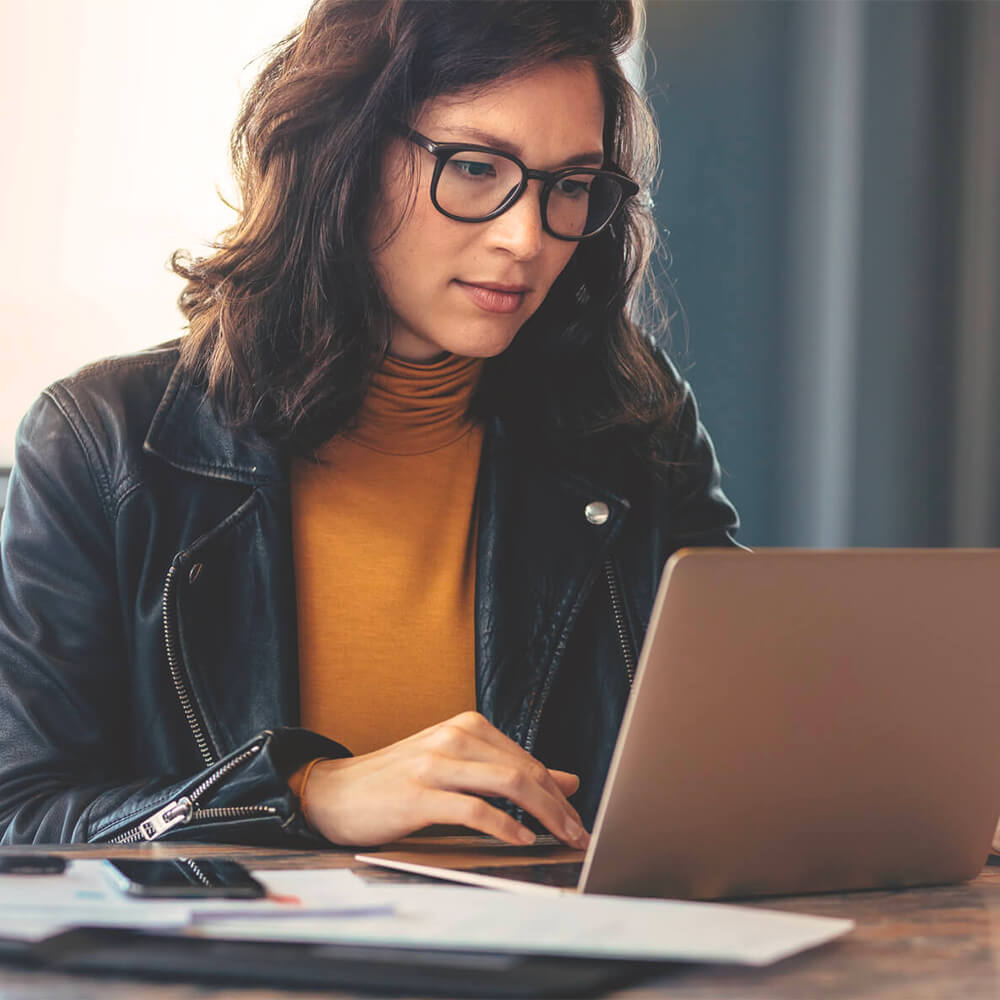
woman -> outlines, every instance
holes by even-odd
[[[462,824],[513,843],[531,843],[531,818],[569,844],[586,845],[661,569],[680,545],[729,544],[736,522],[689,391],[629,317],[653,241],[647,189],[654,167],[652,125],[617,64],[634,27],[630,3],[316,1],[302,29],[283,41],[249,93],[233,137],[243,210],[207,260],[176,259],[190,331],[180,342],[95,365],[49,388],[21,423],[4,527],[0,597],[0,815],[4,842],[131,841],[169,837],[256,842],[381,843],[434,823]]]

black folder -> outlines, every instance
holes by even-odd
[[[81,926],[33,943],[0,941],[0,959],[65,973],[107,974],[151,979],[254,984],[291,988],[320,988],[400,995],[414,994],[448,997],[589,997],[667,970],[670,964],[549,956],[309,943],[239,941],[190,937],[172,933]]]

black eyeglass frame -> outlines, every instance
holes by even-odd
[[[430,187],[431,204],[442,214],[456,221],[472,223],[489,221],[504,213],[518,201],[526,189],[529,180],[537,179],[543,182],[539,204],[544,231],[556,239],[568,242],[577,242],[594,237],[603,231],[620,212],[626,201],[640,192],[639,185],[622,173],[612,170],[582,166],[571,166],[552,172],[530,169],[514,154],[487,146],[465,143],[438,143],[406,125],[398,125],[399,134],[434,156],[436,161]],[[521,169],[522,181],[495,210],[485,216],[465,217],[445,210],[437,200],[438,183],[445,164],[454,154],[463,151],[480,152],[502,157],[514,163]],[[548,201],[552,189],[562,178],[581,175],[609,177],[621,186],[622,196],[604,223],[597,230],[582,236],[564,236],[552,230],[548,220]]]

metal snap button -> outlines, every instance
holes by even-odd
[[[188,580],[191,585],[195,584],[200,576],[204,565],[199,561],[198,563],[193,564],[189,572]]]
[[[607,503],[596,501],[587,504],[585,508],[585,515],[588,522],[594,525],[602,525],[608,520],[610,511]]]

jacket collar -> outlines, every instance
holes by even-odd
[[[251,436],[239,434],[222,422],[204,393],[203,387],[193,384],[177,365],[174,369],[166,389],[149,427],[143,448],[178,469],[198,475],[252,485],[280,485],[288,482],[287,461],[274,449]]]
[[[248,434],[240,434],[224,424],[205,395],[203,386],[193,384],[178,365],[174,369],[148,429],[142,450],[158,457],[178,469],[198,475],[252,485],[285,485],[288,480],[288,461],[279,451]],[[567,475],[566,471],[545,467],[543,478],[558,479],[560,491],[573,493],[578,506],[594,500],[605,501],[610,507],[607,532],[615,532],[619,518],[629,506],[609,483],[597,481],[593,476]],[[514,462],[514,450],[498,417],[487,419],[484,438],[484,464],[492,470],[489,494],[502,495],[501,487]],[[543,469],[537,467],[535,477]]]

